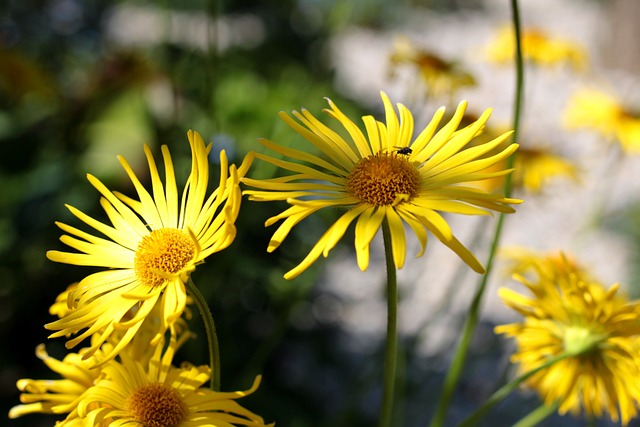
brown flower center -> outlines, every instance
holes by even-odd
[[[349,193],[361,201],[377,206],[395,205],[401,201],[408,201],[417,195],[419,187],[419,172],[408,160],[406,156],[395,153],[386,153],[378,152],[377,154],[364,158],[355,166],[347,177],[345,188]]]
[[[132,415],[136,422],[140,423],[145,427],[176,427],[185,417],[187,410],[184,401],[177,390],[167,385],[160,383],[156,383],[138,388],[127,400],[127,409]]]
[[[159,286],[168,278],[180,272],[193,258],[196,251],[196,247],[190,235],[183,230],[171,228],[163,228],[153,231],[142,239],[137,248],[134,259],[134,266],[136,274],[143,283],[149,286]]]

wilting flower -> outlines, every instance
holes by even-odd
[[[588,56],[583,47],[574,42],[552,37],[543,30],[538,28],[532,28],[521,31],[521,48],[524,59],[540,66],[551,66],[561,64],[568,64],[578,71],[587,68]],[[486,51],[490,60],[498,64],[513,63],[516,48],[515,41],[515,33],[513,27],[508,26],[501,29],[495,39],[487,46]]]
[[[244,191],[254,201],[287,201],[292,207],[266,221],[267,226],[284,220],[271,239],[267,251],[273,251],[280,245],[295,225],[310,215],[324,208],[335,207],[346,211],[321,237],[304,260],[284,276],[289,279],[297,276],[322,255],[326,256],[342,237],[351,223],[355,221],[355,248],[359,267],[364,271],[369,265],[369,245],[384,220],[388,222],[391,234],[391,244],[395,266],[400,269],[404,264],[406,252],[404,222],[412,229],[423,247],[418,256],[423,254],[426,247],[428,230],[456,253],[475,271],[482,273],[484,269],[471,252],[459,242],[440,212],[474,215],[489,215],[491,210],[508,213],[515,212],[509,205],[520,201],[474,188],[465,184],[511,173],[510,168],[488,173],[481,171],[511,155],[517,148],[517,144],[511,144],[493,156],[480,158],[510,136],[509,132],[487,143],[464,149],[482,129],[492,110],[485,111],[479,119],[468,127],[457,129],[466,109],[467,102],[460,103],[452,119],[436,132],[444,113],[444,108],[437,110],[429,125],[413,140],[413,117],[407,108],[398,103],[400,120],[387,96],[383,92],[382,97],[386,114],[386,124],[377,121],[371,116],[363,117],[367,136],[330,101],[327,114],[341,123],[350,137],[345,140],[305,110],[292,112],[302,125],[283,112],[279,116],[292,128],[323,153],[322,157],[300,150],[280,146],[269,140],[260,140],[264,146],[295,161],[283,160],[263,154],[254,154],[258,158],[290,171],[294,174],[264,180],[244,178],[243,183],[260,190]]]
[[[109,219],[110,225],[94,219],[73,207],[67,206],[74,215],[105,237],[99,237],[62,223],[57,225],[68,234],[61,237],[61,241],[81,253],[49,251],[47,257],[56,262],[107,268],[81,280],[69,296],[71,312],[60,319],[46,325],[47,329],[57,331],[49,337],[59,337],[85,330],[66,344],[69,349],[93,334],[99,335],[85,355],[89,356],[117,330],[124,331],[107,360],[113,357],[130,342],[149,313],[159,304],[161,322],[152,343],[157,342],[165,332],[183,313],[187,297],[185,286],[191,272],[208,256],[229,246],[236,235],[234,223],[238,214],[241,198],[239,179],[249,166],[245,163],[238,171],[234,165],[229,166],[224,150],[220,155],[220,178],[218,188],[207,197],[209,178],[208,154],[212,145],[206,146],[199,134],[189,131],[188,136],[192,154],[191,172],[180,198],[177,188],[173,164],[167,146],[162,147],[165,175],[164,185],[149,146],[144,147],[149,166],[152,192],[146,190],[124,158],[117,157],[137,190],[138,200],[111,191],[94,176],[88,174],[88,179],[102,195],[101,204]]]
[[[499,293],[505,304],[524,316],[522,322],[495,327],[495,332],[515,339],[517,349],[510,361],[519,364],[518,371],[522,373],[538,368],[551,358],[565,354],[569,356],[534,374],[526,383],[538,392],[546,404],[558,403],[561,415],[570,412],[576,415],[583,411],[589,416],[601,417],[607,411],[614,422],[620,419],[625,426],[636,415],[640,400],[640,314],[638,302],[630,302],[618,293],[619,284],[607,289],[592,279],[584,269],[563,255],[542,257],[521,253],[514,265],[514,278],[526,286],[532,295],[526,296],[506,288],[500,289]]]
[[[401,66],[409,66],[416,69],[415,70],[426,86],[427,95],[439,96],[442,95],[452,95],[457,90],[461,88],[475,85],[475,80],[472,75],[461,67],[459,63],[447,60],[428,50],[419,48],[413,45],[409,39],[405,37],[398,37],[395,41],[393,51],[389,58],[391,67],[390,71],[393,75],[396,69]]]
[[[120,355],[120,361],[112,360],[102,367],[103,374],[79,404],[78,412],[81,417],[86,418],[87,425],[103,427],[115,425],[125,425],[135,427],[155,426],[162,427],[219,426],[244,426],[261,427],[265,426],[262,418],[238,404],[236,400],[254,392],[260,383],[258,376],[249,390],[233,392],[216,392],[202,386],[209,381],[211,371],[208,366],[194,366],[186,362],[177,367],[172,364],[177,345],[172,337],[165,351],[164,340],[160,341],[149,361],[143,362],[130,357],[125,352]]]
[[[563,118],[563,124],[568,129],[582,129],[594,131],[604,138],[618,141],[625,152],[634,153],[640,153],[640,113],[624,105],[621,101],[611,94],[595,89],[582,89],[573,94],[568,103]]]
[[[92,358],[86,360],[81,356],[85,349],[78,353],[71,353],[66,355],[63,360],[58,360],[48,355],[42,343],[36,349],[36,355],[54,372],[60,375],[61,379],[20,379],[17,383],[17,387],[21,391],[20,400],[23,403],[10,409],[9,418],[14,419],[27,414],[38,413],[65,415],[65,419],[56,423],[56,427],[69,427],[80,425],[77,410],[78,404],[100,375],[100,369],[90,369],[97,361]],[[102,355],[98,354],[98,358]]]

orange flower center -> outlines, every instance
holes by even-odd
[[[127,400],[127,409],[133,417],[135,421],[146,427],[176,427],[184,418],[187,411],[185,403],[177,390],[165,384],[159,383],[155,383],[138,388]]]
[[[152,287],[161,285],[166,280],[180,273],[192,260],[196,251],[196,246],[188,233],[180,229],[168,228],[163,228],[153,231],[142,239],[137,248],[134,259],[134,266],[137,277],[145,284]]]
[[[351,171],[347,177],[345,187],[346,191],[361,201],[377,206],[395,205],[403,201],[409,201],[418,194],[420,179],[419,171],[412,165],[404,154],[379,152],[374,155],[362,159]]]

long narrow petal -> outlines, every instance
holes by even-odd
[[[122,156],[118,156],[119,161],[129,177],[137,192],[142,209],[139,213],[145,221],[145,224],[155,229],[162,228],[163,224],[159,214],[157,206],[153,198],[141,183],[128,163]]]
[[[398,140],[399,130],[400,132],[400,126],[396,112],[393,106],[385,92],[381,92],[381,96],[384,107],[385,113],[385,119],[387,135],[386,142],[387,144],[391,144]],[[383,149],[390,150],[394,148],[388,145],[383,145]]]
[[[401,269],[404,265],[406,254],[406,247],[405,232],[402,220],[394,208],[388,207],[385,210],[386,218],[389,226],[391,238],[391,245],[394,262],[397,269]]]
[[[364,158],[372,155],[371,147],[369,143],[362,132],[354,122],[350,119],[329,99],[327,99],[331,109],[325,110],[329,115],[338,120],[342,124],[349,134],[354,142],[357,149],[360,155],[360,158]]]
[[[323,235],[314,246],[306,257],[299,264],[284,275],[285,279],[289,280],[298,276],[312,264],[324,253],[327,246],[332,244],[341,238],[351,222],[356,216],[355,214],[364,207],[359,207],[347,212],[340,217]]]
[[[338,176],[344,176],[348,175],[349,171],[334,165],[325,160],[304,151],[281,146],[272,142],[272,141],[265,139],[259,139],[259,142],[266,147],[284,156],[299,160],[305,162],[313,164],[337,175]]]

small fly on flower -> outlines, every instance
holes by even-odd
[[[396,150],[396,153],[402,155],[411,155],[413,151],[410,147],[403,147],[395,146]]]

